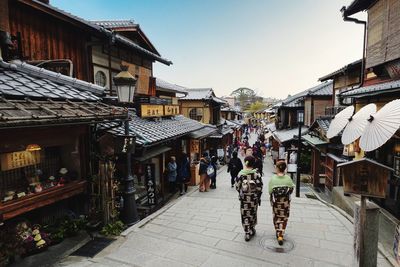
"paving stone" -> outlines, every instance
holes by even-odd
[[[181,262],[191,265],[196,266],[200,266],[210,258],[212,254],[210,252],[195,248],[193,248],[186,246],[182,245],[178,245],[174,250],[170,252],[167,256],[169,259],[178,260]]]
[[[233,231],[235,227],[236,226],[232,225],[223,224],[219,222],[217,223],[208,223],[206,227],[208,228],[224,230],[229,231]]]
[[[342,234],[327,232],[325,232],[325,234],[326,240],[335,241],[347,244],[352,244],[353,242],[353,236],[349,234]]]
[[[159,256],[164,256],[167,254],[177,246],[174,243],[163,240],[158,239],[156,238],[135,233],[135,234],[130,235],[126,242],[120,246],[122,248],[135,249],[141,251],[150,253]]]
[[[168,227],[173,228],[179,230],[192,232],[196,233],[200,233],[206,229],[205,227],[201,226],[191,225],[187,223],[173,222],[172,223],[168,225]]]
[[[200,234],[193,233],[187,232],[185,232],[177,236],[178,239],[181,239],[186,241],[195,243],[207,246],[214,246],[221,240],[219,239],[207,236]]]
[[[260,261],[257,262],[259,263],[250,262],[249,260],[243,259],[232,258],[231,256],[220,255],[218,254],[214,254],[201,266],[206,267],[228,267],[226,266],[233,267],[262,267],[260,266],[270,267],[277,266],[276,263],[271,263]]]
[[[108,259],[112,259],[110,260],[118,261],[112,265],[116,266],[119,266],[119,263],[123,262],[129,264],[135,264],[140,266],[144,265],[150,261],[154,258],[154,255],[149,253],[130,248],[120,248],[106,257]]]
[[[350,244],[345,244],[337,242],[325,240],[320,240],[320,246],[321,248],[325,248],[331,250],[340,251],[338,252],[352,253],[353,249],[353,246]]]
[[[235,238],[238,234],[231,231],[227,231],[215,229],[208,229],[204,231],[201,234],[213,237],[220,239],[231,240],[235,239]]]

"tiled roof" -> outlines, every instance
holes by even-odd
[[[283,143],[289,141],[293,139],[295,135],[298,135],[298,128],[292,128],[294,129],[290,129],[278,130],[274,131],[273,134],[274,139],[278,141],[279,143]],[[302,135],[308,131],[308,128],[303,126],[301,130],[301,133]]]
[[[192,89],[187,89],[188,93],[189,94],[185,97],[180,99],[183,100],[204,100],[212,98],[214,95],[213,89],[211,88],[196,88],[194,89],[190,88]]]
[[[353,68],[357,66],[358,65],[360,65],[360,69],[361,71],[361,66],[362,60],[360,59],[348,64],[341,68],[331,73],[320,78],[319,77],[319,81],[325,81],[331,79],[332,79],[337,75],[343,73],[345,73],[349,68]]]
[[[5,128],[23,126],[37,126],[35,125],[45,126],[55,124],[96,123],[108,121],[120,121],[126,119],[126,113],[123,108],[115,107],[99,102],[60,100],[54,101],[50,99],[44,100],[33,100],[29,98],[26,98],[22,100],[8,99],[4,96],[0,96],[0,128]]]
[[[393,81],[371,85],[358,88],[341,93],[340,95],[344,97],[352,97],[357,98],[367,96],[379,95],[384,93],[399,92],[400,92],[400,80],[395,80]]]
[[[320,84],[310,89],[309,90],[308,96],[332,96],[333,92],[333,81],[329,81]]]
[[[216,126],[207,124],[200,129],[189,134],[190,138],[194,139],[198,139],[202,138],[207,137],[209,136],[217,133],[217,129]]]
[[[80,100],[93,101],[101,100],[94,93],[100,96],[105,88],[99,86],[43,69],[18,61],[12,64],[0,61],[0,95],[7,96],[11,96],[17,98],[27,98],[25,97],[40,99]]]
[[[330,82],[325,82],[320,84],[316,86],[300,92],[283,100],[281,106],[286,107],[303,107],[304,105],[303,99],[307,96],[327,96],[332,95],[333,91],[333,81],[328,81]]]
[[[153,59],[158,61],[167,65],[171,65],[173,63],[167,59],[163,58],[159,55],[156,54],[141,47],[129,39],[104,27],[100,26],[96,24],[79,17],[60,9],[49,4],[45,4],[38,0],[30,0],[44,8],[49,9],[77,22],[81,23],[85,26],[112,40],[128,46],[133,49],[150,57]]]
[[[350,16],[361,11],[363,11],[367,9],[374,4],[377,0],[354,0],[344,11],[344,15],[346,16]]]
[[[133,28],[139,26],[132,20],[104,20],[100,21],[90,21],[90,22],[100,26],[104,27],[108,29],[121,28]]]
[[[136,135],[136,144],[143,146],[151,146],[160,142],[165,141],[185,135],[194,131],[199,130],[205,126],[199,122],[190,119],[180,115],[168,118],[163,118],[159,121],[141,118],[132,114],[130,124],[130,134]],[[118,125],[111,123],[106,123],[101,125],[101,129],[106,130],[115,135],[124,135],[124,127],[122,126],[114,127]]]
[[[325,134],[328,130],[331,122],[331,118],[318,118],[320,119],[316,119],[316,123],[320,126],[319,127],[325,131]]]
[[[160,91],[164,91],[169,92],[178,93],[186,95],[189,93],[185,87],[170,83],[159,78],[156,78],[156,89]]]

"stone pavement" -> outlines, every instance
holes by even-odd
[[[352,247],[353,237],[353,225],[337,211],[316,200],[304,198],[293,198],[290,217],[286,233],[286,239],[283,249],[275,242],[271,208],[267,196],[267,184],[273,168],[271,161],[268,157],[264,165],[266,176],[264,180],[264,192],[258,218],[257,235],[250,241],[245,243],[240,218],[239,203],[236,190],[230,187],[230,179],[225,167],[221,168],[217,178],[217,189],[202,193],[194,188],[186,195],[177,199],[159,211],[129,229],[112,245],[92,259],[71,256],[65,259],[59,266],[160,266],[164,267],[195,266],[302,266],[351,266],[353,262],[353,251]],[[378,266],[392,266],[379,254],[378,259]]]

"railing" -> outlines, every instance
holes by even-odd
[[[334,116],[345,108],[347,107],[345,106],[329,106],[325,108],[325,114],[326,116],[330,116],[332,117]]]

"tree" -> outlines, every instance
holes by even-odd
[[[266,105],[263,103],[259,101],[257,101],[255,102],[250,105],[248,110],[245,110],[252,113],[266,108]]]
[[[240,106],[242,110],[246,110],[249,109],[250,105],[258,101],[262,101],[262,97],[258,96],[256,92],[252,89],[244,87],[242,87],[233,91],[230,95],[235,97],[235,102],[239,103]]]

